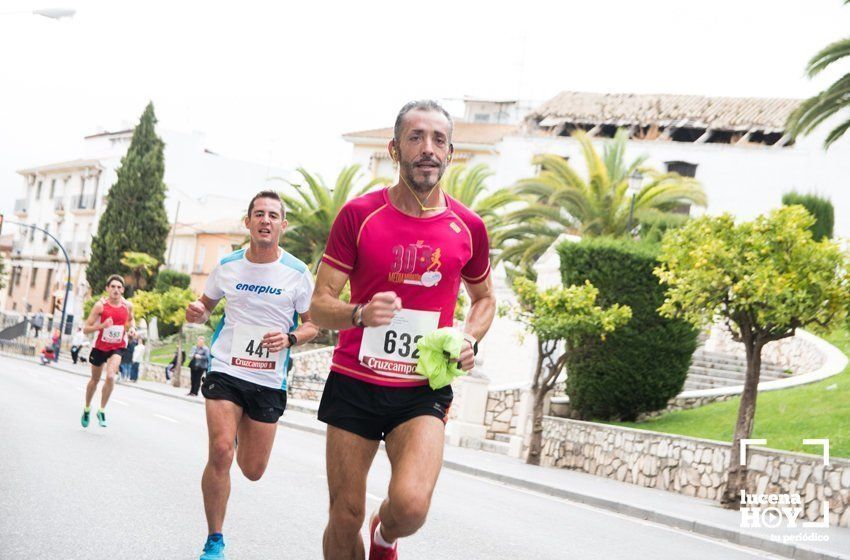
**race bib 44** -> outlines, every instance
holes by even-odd
[[[403,309],[397,313],[390,325],[379,327],[368,327],[364,329],[360,348],[359,359],[362,365],[380,374],[395,377],[408,377],[415,374],[416,365],[419,357],[416,345],[420,338],[437,329],[440,315],[438,311],[426,311]]]
[[[233,334],[231,350],[231,365],[256,370],[275,370],[279,353],[271,354],[262,342],[265,334],[273,330],[273,327],[240,324],[235,326]]]

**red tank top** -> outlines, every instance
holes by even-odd
[[[113,306],[107,302],[103,304],[103,310],[100,316],[100,322],[104,322],[108,318],[112,318],[113,325],[100,330],[97,335],[94,347],[103,351],[107,351],[114,350],[126,347],[125,332],[125,326],[129,318],[129,312],[126,304],[123,302],[117,306]]]

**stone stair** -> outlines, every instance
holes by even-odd
[[[745,381],[746,361],[742,358],[735,355],[715,352],[710,352],[700,348],[694,353],[683,390],[693,390],[742,385]],[[789,377],[782,366],[763,361],[761,370],[760,381],[768,381]]]

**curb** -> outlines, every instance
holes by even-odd
[[[669,515],[644,508],[548,485],[471,466],[444,458],[443,466],[451,470],[501,483],[507,485],[575,502],[631,517],[690,532],[699,535],[778,555],[795,560],[850,560],[850,556],[819,551],[800,547],[794,544],[779,542],[763,537],[744,534],[734,530],[693,519]],[[318,435],[325,435],[325,429],[286,420],[282,418],[277,423],[283,426]],[[182,395],[175,395],[135,385],[128,386],[146,392],[197,404],[203,404],[203,400]],[[316,410],[295,404],[288,404],[287,409],[315,416]],[[51,369],[87,378],[87,374],[56,365]],[[35,360],[3,352],[2,356],[38,364]]]

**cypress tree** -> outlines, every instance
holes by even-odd
[[[164,170],[164,143],[155,132],[156,119],[153,104],[149,103],[134,130],[131,144],[117,171],[117,180],[107,194],[105,210],[99,222],[97,234],[92,240],[91,258],[86,273],[88,282],[93,292],[97,293],[102,289],[109,275],[115,273],[126,275],[131,271],[120,262],[126,251],[147,253],[163,263],[169,225],[164,205],[166,190],[163,180]]]

